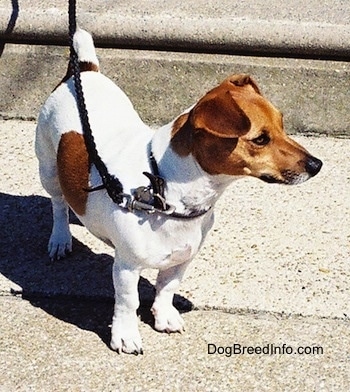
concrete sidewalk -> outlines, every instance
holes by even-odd
[[[0,390],[4,392],[22,391],[59,392],[63,391],[100,392],[158,392],[162,391],[177,392],[222,392],[242,391],[257,392],[267,391],[302,392],[318,391],[347,392],[350,386],[349,365],[349,322],[317,318],[285,318],[281,316],[261,315],[240,315],[214,311],[196,311],[184,314],[187,330],[183,335],[167,335],[156,333],[146,322],[140,322],[140,328],[144,341],[145,354],[137,357],[117,354],[108,349],[103,340],[108,330],[106,317],[111,315],[113,304],[91,302],[44,300],[27,302],[14,298],[1,298],[1,309],[2,315],[0,368],[3,375]],[[323,353],[305,354],[229,354],[228,347],[235,345],[237,353],[239,346],[262,347],[273,344],[275,352],[295,350],[299,347],[323,348]],[[208,354],[208,344],[212,352],[214,345],[225,348],[227,354]]]
[[[0,279],[1,347],[0,368],[3,376],[0,391],[216,391],[347,391],[350,387],[350,293],[349,289],[350,265],[350,162],[349,157],[350,141],[346,139],[298,137],[299,141],[325,163],[318,176],[299,186],[287,187],[270,185],[251,179],[238,181],[228,190],[217,206],[216,223],[203,248],[190,267],[176,299],[176,304],[184,313],[187,328],[183,335],[165,335],[154,332],[148,308],[153,296],[154,271],[146,271],[140,284],[142,302],[140,326],[146,355],[137,357],[115,354],[108,349],[109,325],[113,309],[111,273],[112,253],[73,219],[71,225],[74,238],[74,254],[69,258],[53,265],[47,261],[46,250],[51,224],[49,201],[38,180],[37,165],[33,152],[34,122],[0,121],[2,179],[0,187]],[[250,346],[259,351],[259,347],[278,347],[274,354],[231,354],[208,354],[208,343],[213,347]],[[309,354],[296,352],[299,346]]]

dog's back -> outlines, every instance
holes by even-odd
[[[134,144],[147,144],[153,134],[149,127],[143,123],[126,94],[114,83],[108,78],[99,72],[99,64],[97,59],[94,45],[90,34],[83,30],[78,30],[74,37],[74,47],[78,56],[81,73],[81,78],[86,106],[94,139],[101,157],[112,174],[124,176],[118,169],[123,161],[127,161],[132,164],[135,157],[132,153]],[[72,132],[82,134],[82,128],[76,101],[76,97],[71,69],[68,67],[67,74],[46,101],[41,110],[39,116],[36,134],[36,153],[43,167],[49,167],[52,172],[56,164],[56,157],[62,135]]]
[[[128,97],[115,83],[99,72],[99,64],[91,36],[85,30],[78,30],[74,37],[74,47],[77,53],[79,61],[83,91],[91,125],[94,132],[94,137],[103,144],[110,143],[116,133],[124,131],[130,133],[130,126],[134,126],[137,131],[141,128],[148,129],[141,120]],[[68,67],[67,73],[60,84],[56,88],[44,104],[39,116],[38,126],[39,134],[48,130],[52,136],[56,152],[59,139],[62,134],[73,130],[82,134],[80,119],[76,103],[76,97],[71,69]]]

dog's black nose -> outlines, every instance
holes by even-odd
[[[307,159],[305,166],[305,168],[308,174],[312,175],[310,176],[314,176],[321,170],[322,164],[323,164],[321,160],[312,156],[309,156]]]

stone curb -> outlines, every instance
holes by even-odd
[[[250,0],[245,8],[238,8],[239,2],[226,0],[222,2],[220,8],[215,8],[216,1],[191,1],[185,6],[181,6],[175,1],[169,1],[165,10],[162,2],[153,2],[149,5],[137,2],[128,2],[129,5],[99,0],[78,2],[78,24],[93,33],[97,46],[108,47],[214,53],[334,59],[349,60],[350,26],[347,22],[346,17],[350,11],[349,5],[343,5],[343,8],[325,9],[320,2],[316,3],[311,13],[291,8],[288,14],[282,13],[283,3],[276,7],[274,15],[267,15],[265,9],[270,6],[250,8]],[[17,0],[13,0],[13,8],[9,7],[8,1],[0,0],[0,41],[18,43],[67,45],[67,4],[60,1],[43,2],[39,1],[34,4],[17,4]]]

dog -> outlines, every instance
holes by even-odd
[[[39,115],[36,132],[36,154],[39,161],[40,178],[44,189],[52,196],[53,226],[48,248],[50,258],[58,260],[72,251],[72,238],[69,227],[68,212],[69,206],[90,232],[116,249],[113,267],[113,280],[115,291],[115,305],[111,331],[111,348],[119,353],[143,354],[136,310],[139,306],[138,283],[141,271],[146,268],[158,269],[155,299],[152,308],[156,330],[170,333],[184,331],[184,321],[172,302],[187,267],[198,251],[213,224],[215,203],[228,185],[234,180],[246,176],[256,177],[268,183],[299,184],[316,175],[321,170],[322,162],[308,153],[303,147],[286,135],[281,114],[261,93],[256,82],[247,74],[232,75],[203,96],[199,101],[167,124],[154,131],[142,121],[124,92],[99,71],[99,64],[91,34],[78,28],[73,39],[73,45],[78,57],[85,100],[96,149],[109,173],[120,181],[123,187],[122,203],[115,203],[101,184],[101,175],[88,156],[76,101],[72,71],[68,68],[67,74],[45,102]],[[164,181],[161,193],[149,184],[156,179]],[[149,198],[134,196],[140,188]],[[151,175],[153,169],[159,173]]]

